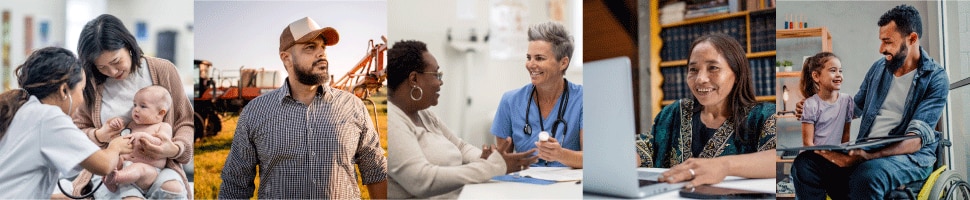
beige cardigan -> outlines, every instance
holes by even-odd
[[[388,186],[388,199],[414,198],[449,199],[457,198],[460,191],[465,184],[472,184],[486,182],[494,176],[503,175],[507,169],[505,163],[499,152],[493,152],[487,160],[480,158],[482,150],[475,146],[463,141],[450,132],[438,118],[428,109],[417,111],[425,128],[420,128],[415,125],[400,108],[391,103],[388,106],[388,173],[389,177]]]
[[[194,125],[193,117],[194,111],[186,95],[176,68],[174,64],[169,61],[164,59],[145,56],[147,67],[152,80],[152,85],[159,85],[169,90],[172,96],[173,104],[171,109],[165,117],[164,121],[172,125],[173,129],[173,135],[172,142],[182,150],[177,156],[168,160],[166,167],[174,170],[181,175],[183,184],[186,188],[187,194],[189,199],[193,199],[193,192],[190,188],[184,171],[181,165],[187,163],[193,159]],[[87,106],[81,106],[73,117],[76,126],[88,135],[89,139],[103,149],[107,147],[107,143],[101,143],[97,142],[94,136],[95,130],[103,126],[100,114],[101,104],[102,99],[101,94],[103,87],[96,85],[95,102],[86,102],[89,103],[94,103],[93,110],[89,110]],[[81,188],[89,182],[93,174],[85,170],[74,180],[74,195],[79,195]]]

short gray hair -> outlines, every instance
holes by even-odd
[[[570,63],[571,61],[574,48],[572,35],[570,35],[562,24],[550,21],[542,23],[531,25],[528,32],[528,41],[545,41],[551,43],[553,51],[555,54],[557,61],[562,59],[564,57],[570,57]]]

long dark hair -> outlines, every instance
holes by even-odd
[[[87,106],[92,109],[95,104],[94,97],[96,92],[96,86],[100,86],[107,78],[107,76],[99,72],[93,62],[105,51],[113,51],[125,48],[130,51],[131,61],[131,65],[129,73],[136,73],[141,66],[141,59],[143,52],[137,43],[134,37],[124,25],[122,21],[116,17],[108,14],[103,14],[88,22],[82,30],[79,38],[77,51],[80,59],[80,62],[92,84],[87,84],[84,90],[84,99],[88,102]]]
[[[394,44],[392,48],[388,50],[387,57],[387,81],[388,87],[391,93],[397,90],[404,81],[409,77],[411,72],[419,72],[425,68],[426,62],[423,57],[423,53],[428,51],[426,44],[420,41],[412,40],[403,40]]]
[[[803,65],[802,72],[802,77],[800,83],[800,91],[805,98],[810,97],[818,93],[819,89],[818,85],[815,82],[812,75],[814,73],[820,73],[823,68],[825,63],[832,59],[837,59],[838,57],[834,54],[830,52],[820,52],[811,57],[808,58]]]
[[[77,59],[71,51],[62,48],[54,47],[46,47],[32,53],[27,59],[25,63],[15,69],[17,76],[18,83],[22,89],[11,90],[0,94],[0,138],[3,138],[17,112],[23,104],[27,102],[31,94],[39,99],[43,99],[53,94],[56,94],[62,85],[67,85],[69,89],[74,87],[83,80],[82,71]]]
[[[745,51],[737,41],[729,36],[722,34],[712,34],[697,38],[692,44],[688,56],[689,59],[694,48],[699,44],[705,42],[709,43],[724,57],[735,76],[733,88],[726,99],[727,103],[727,110],[731,112],[727,119],[733,123],[735,132],[740,133],[749,133],[744,125],[748,112],[740,112],[756,104],[753,82],[753,76],[749,66]],[[703,105],[697,104],[692,111],[697,112],[703,109]],[[740,138],[744,141],[750,141],[744,138],[751,138],[751,134]],[[698,102],[697,97],[692,97],[693,102]],[[756,136],[757,132],[752,134]]]

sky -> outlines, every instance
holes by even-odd
[[[337,45],[327,47],[327,55],[330,65],[329,71],[337,80],[353,68],[367,53],[369,39],[381,44],[381,36],[387,34],[387,2],[380,1],[195,1],[195,25],[194,30],[195,44],[195,59],[209,60],[216,69],[237,75],[240,67],[273,70],[278,70],[285,76],[286,72],[279,57],[279,38],[284,28],[290,23],[304,17],[310,17],[322,27],[334,27],[341,37]]]

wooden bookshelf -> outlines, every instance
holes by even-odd
[[[813,37],[820,37],[822,40],[822,51],[832,52],[832,39],[831,35],[827,29],[827,27],[814,27],[816,28],[794,29],[780,29],[776,30],[776,39],[800,38]]]
[[[683,20],[683,21],[665,24],[660,25],[661,28],[667,28],[685,25],[695,24],[714,21],[731,18],[742,16],[747,16],[753,13],[770,10],[775,8],[769,8],[767,9],[762,9],[754,10],[742,11],[731,13],[727,13],[717,14],[699,17],[695,18],[691,18]],[[660,11],[658,10],[652,10],[655,11]]]
[[[667,28],[679,26],[695,24],[714,21],[731,18],[742,16],[746,16],[749,15],[750,11],[739,11],[741,12],[728,13],[718,14],[700,17],[696,18],[686,19],[682,21],[661,25],[661,28]]]
[[[800,78],[802,75],[803,74],[799,71],[792,71],[790,72],[776,72],[776,78]]]
[[[719,14],[687,19],[679,22],[664,24],[660,24],[659,17],[659,1],[650,1],[648,8],[648,14],[650,15],[648,39],[650,40],[648,71],[650,75],[650,82],[651,98],[649,102],[658,102],[650,104],[652,112],[651,118],[659,113],[662,106],[669,105],[676,100],[663,100],[664,94],[662,87],[664,80],[663,74],[659,73],[661,68],[676,67],[682,67],[688,64],[687,59],[673,60],[661,60],[661,53],[664,40],[660,37],[662,29],[684,26],[694,25],[725,20],[743,18],[745,28],[741,35],[745,39],[744,44],[746,52],[746,57],[750,59],[755,58],[762,58],[775,56],[777,52],[773,50],[769,51],[765,51],[753,52],[751,43],[753,38],[752,27],[752,15],[759,16],[764,16],[765,12],[773,12],[775,8],[760,9]],[[760,102],[773,102],[777,99],[775,95],[757,96],[756,100]]]

